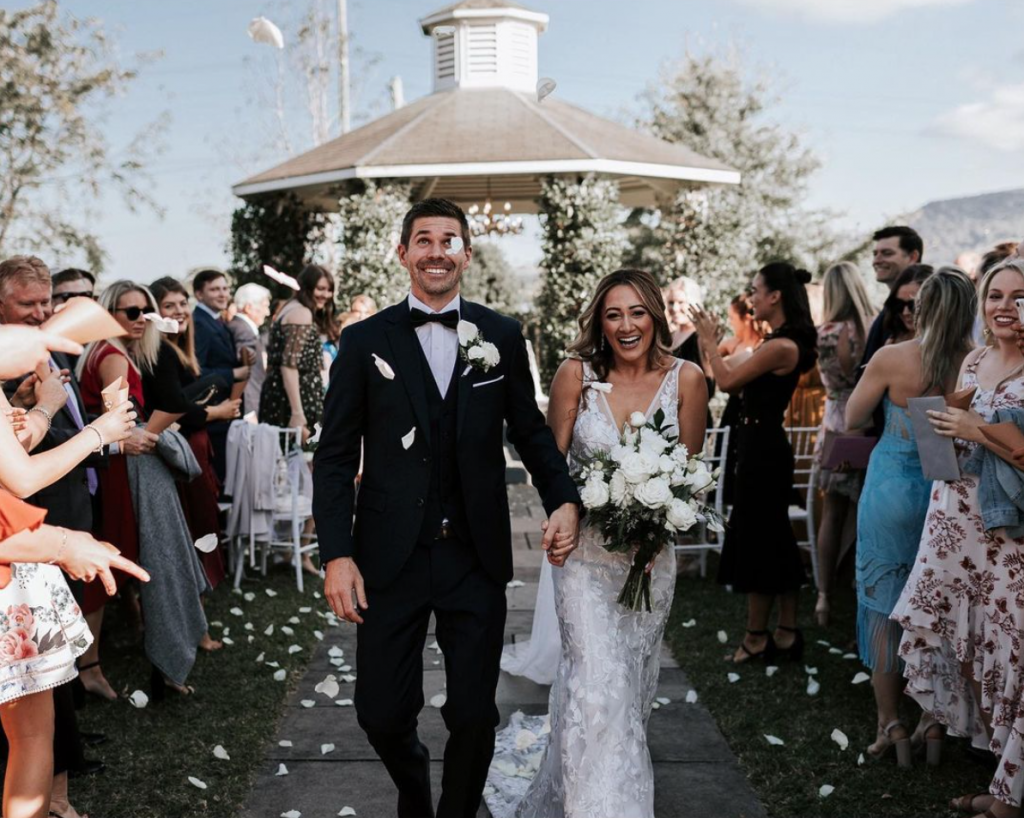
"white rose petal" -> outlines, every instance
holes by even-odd
[[[266,661],[266,666],[275,668],[279,668],[280,664],[276,661]]]
[[[294,635],[294,630],[290,627],[286,626],[282,626],[280,630],[284,634],[289,636]]]
[[[267,596],[272,598],[277,596],[277,592],[270,588],[266,588],[265,592]]]
[[[784,741],[774,735],[764,734],[764,737],[769,744],[773,746],[784,746]]]
[[[345,806],[336,814],[344,818],[347,816],[354,816],[357,814],[354,808],[350,806]]]
[[[848,737],[837,728],[832,731],[830,738],[839,746],[841,750],[845,751],[848,747],[849,743]]]
[[[402,436],[401,441],[403,447],[406,451],[412,446],[415,440],[416,428],[414,425],[407,434]]]
[[[696,620],[692,618],[681,624],[683,628],[691,628],[696,626],[697,622]]]
[[[269,636],[273,635],[274,631],[274,626],[275,625],[271,624],[263,632],[265,636]]]
[[[457,327],[457,333],[460,346],[467,346],[477,338],[479,334],[479,330],[476,324],[463,320],[459,320]]]
[[[661,710],[661,705],[656,702],[652,702],[651,705],[651,710]]]
[[[864,764],[865,762],[865,758],[862,752],[858,757],[857,761],[857,765],[860,766]]]
[[[613,385],[609,383],[603,382],[590,382],[589,387],[597,391],[608,394],[612,391]]]
[[[722,644],[726,644],[728,641],[728,636],[724,630],[719,630],[717,633],[717,637],[718,641]]]
[[[741,677],[736,673],[732,672],[727,674],[727,678],[730,683],[735,683],[739,681]]]
[[[691,704],[695,704],[698,700],[698,693],[692,689],[687,692],[685,699],[686,703]]]
[[[344,656],[344,650],[337,646],[332,646],[328,651],[328,656],[334,658],[340,658]]]
[[[641,504],[652,509],[659,509],[680,501],[674,501],[670,485],[668,481],[662,477],[653,477],[637,485],[634,491],[634,497]]]
[[[347,683],[351,683],[356,681],[356,675],[346,674],[340,677],[343,682]]]
[[[262,652],[256,657],[255,662],[258,663],[262,663],[264,660],[265,656],[265,652]]]
[[[207,784],[201,780],[195,777],[189,776],[188,781],[194,786],[202,790],[207,790]]]
[[[835,788],[831,785],[825,784],[820,787],[819,792],[819,796],[822,798],[826,798],[833,793]]]
[[[322,631],[318,630],[314,630],[313,633],[314,637],[319,641],[321,641],[324,639],[324,635]]]
[[[322,431],[322,427],[320,423],[314,423],[314,432],[306,441],[307,445],[311,445],[319,443]]]
[[[136,690],[129,696],[129,702],[135,707],[139,709],[145,708],[147,706],[149,699],[146,693],[140,690]]]
[[[244,629],[247,631],[251,631],[254,630],[254,625],[250,622],[246,622],[244,625]]]
[[[396,377],[394,371],[388,363],[377,355],[371,352],[376,367],[382,376],[388,380],[392,380]]]
[[[856,660],[860,657],[855,653],[846,653],[841,656],[845,660]]]
[[[282,740],[278,742],[280,747],[285,748],[289,748],[293,747],[293,742],[289,740]]]
[[[446,694],[442,693],[434,695],[430,700],[429,703],[431,707],[437,708],[441,708],[446,702]]]
[[[640,431],[640,450],[659,456],[668,448],[670,444],[663,436],[653,429],[645,427]],[[631,424],[635,416],[641,413],[635,413],[630,417]],[[668,470],[671,471],[673,467],[671,465]]]
[[[672,498],[668,506],[666,516],[667,521],[674,527],[681,531],[687,531],[697,523],[697,516],[689,504],[677,498]]]
[[[301,620],[296,616],[291,616],[288,621],[292,624],[300,624]]]
[[[766,666],[766,676],[770,678],[779,670],[779,666]]]
[[[302,647],[294,644],[288,647],[288,654],[291,655],[302,651]]]
[[[835,655],[839,655],[841,656],[843,652],[840,649],[833,647],[829,649],[829,653]]]
[[[808,675],[817,675],[819,670],[815,667],[805,666],[805,673]]]
[[[648,422],[645,414],[636,410],[635,412],[631,413],[628,420],[629,424],[634,428],[642,427]]]
[[[315,707],[316,701],[307,699],[305,700],[301,700],[300,704],[303,708],[307,708],[307,709]]]
[[[335,705],[343,707],[349,707],[354,705],[354,699],[341,699],[335,701]]]
[[[287,676],[287,672],[285,669],[281,669],[274,672],[273,679],[280,682],[285,680]]]
[[[226,636],[222,636],[221,641],[224,645],[231,646],[235,643],[233,640]]]
[[[536,88],[537,101],[540,102],[547,96],[551,94],[557,85],[556,81],[550,78],[540,78],[537,83]]]
[[[244,611],[237,607],[232,607],[229,612],[233,615],[238,616],[244,616]]]
[[[866,673],[862,672],[858,672],[853,678],[851,684],[860,684],[870,680],[870,676]]]
[[[217,548],[218,542],[218,538],[216,534],[211,533],[203,536],[194,542],[194,547],[198,550],[204,553],[211,553]]]
[[[289,771],[284,763],[280,763],[277,771],[274,776],[284,776],[289,774]]]
[[[338,695],[340,688],[336,677],[332,674],[325,676],[325,679],[315,686],[315,692],[325,695],[329,698],[333,699]]]
[[[506,587],[510,589],[522,587],[526,584],[520,580],[512,580],[507,583]]]
[[[230,756],[222,745],[216,745],[213,749],[213,754],[215,758],[222,760],[230,760]]]
[[[454,255],[463,251],[464,247],[463,239],[459,236],[455,236],[450,239],[448,247],[445,252],[446,255]]]
[[[809,696],[815,696],[820,690],[820,683],[813,677],[808,677],[808,681],[806,691]]]
[[[335,750],[335,744],[331,743],[326,743],[321,745],[320,749],[322,755],[329,754]]]
[[[246,602],[250,602],[254,601],[255,597],[255,593],[251,592],[247,592],[242,596]]]
[[[579,493],[581,501],[586,509],[597,509],[609,502],[610,496],[609,486],[603,480],[599,472],[589,479]]]
[[[280,818],[301,818],[301,813],[297,810],[290,810],[281,814]]]
[[[664,706],[670,704],[671,700],[666,697],[657,697],[656,700],[658,703]]]

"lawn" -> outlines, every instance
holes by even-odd
[[[320,614],[328,610],[326,602],[315,595],[322,582],[307,576],[305,595],[297,593],[291,568],[280,567],[271,571],[267,579],[243,583],[242,591],[255,595],[249,600],[231,590],[229,582],[221,585],[208,601],[207,614],[215,637],[226,635],[234,643],[213,654],[200,654],[189,681],[196,689],[194,696],[183,697],[168,690],[167,699],[136,710],[125,698],[110,704],[91,697],[79,716],[81,730],[106,732],[109,742],[86,752],[88,756],[102,759],[108,767],[104,773],[71,781],[72,801],[80,810],[102,818],[187,818],[191,816],[232,817],[238,813],[272,737],[286,695],[301,676],[317,642],[315,631],[325,631],[330,625]],[[149,668],[136,637],[114,603],[108,609],[109,632],[105,631],[101,654],[105,673],[119,692],[149,691]],[[212,755],[216,744],[224,747],[231,759],[222,761]],[[284,681],[275,681],[273,660],[288,672]],[[208,785],[205,791],[188,782],[191,775]],[[272,636],[264,633],[270,624],[275,625]],[[289,655],[291,645],[302,649]]]
[[[943,816],[960,814],[949,810],[948,801],[956,795],[987,790],[992,769],[966,752],[966,741],[948,738],[941,767],[929,768],[918,758],[912,771],[898,770],[894,757],[858,764],[858,757],[875,738],[875,708],[870,683],[851,684],[852,677],[866,669],[858,662],[830,652],[831,645],[843,654],[850,652],[855,632],[855,597],[850,590],[833,603],[833,620],[825,630],[811,624],[815,594],[806,588],[801,601],[801,615],[808,644],[804,661],[781,663],[778,672],[768,678],[763,663],[734,667],[723,660],[742,636],[745,606],[742,596],[729,594],[712,580],[718,564],[711,558],[707,579],[679,578],[667,635],[675,656],[717,722],[769,814],[775,818],[786,816],[837,816],[863,818],[870,816]],[[816,668],[820,692],[809,696],[807,667]],[[844,752],[830,737],[836,727],[849,738],[849,747]],[[919,711],[908,698],[905,715],[912,730]],[[827,784],[835,788],[831,795],[822,799],[818,788]],[[765,733],[783,739],[784,746],[769,745]],[[728,646],[719,643],[718,630],[728,633]],[[737,671],[741,680],[729,684],[727,673]],[[694,619],[697,625],[682,626]]]

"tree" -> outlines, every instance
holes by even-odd
[[[522,299],[517,298],[517,284],[516,277],[502,249],[496,242],[478,241],[472,245],[473,252],[471,265],[463,278],[460,291],[468,300],[480,303],[502,313],[513,313]]]
[[[272,280],[263,273],[262,268],[264,264],[296,277],[304,266],[314,260],[316,248],[321,241],[326,219],[324,214],[306,209],[294,193],[289,192],[283,195],[272,194],[248,201],[234,211],[232,218],[230,248],[232,260],[231,272],[237,285],[254,281],[268,287],[276,297],[290,297],[294,291]]]
[[[0,257],[27,250],[50,256],[81,252],[92,270],[101,271],[105,254],[97,236],[86,226],[94,215],[96,198],[108,190],[118,191],[132,210],[144,205],[159,210],[145,188],[149,182],[143,171],[146,160],[159,146],[158,136],[166,122],[163,117],[141,132],[115,157],[99,126],[104,102],[123,93],[137,76],[137,67],[123,67],[99,22],[60,15],[56,0],[47,0],[18,11],[0,10]]]
[[[769,260],[784,258],[818,271],[835,258],[838,237],[830,230],[828,212],[809,212],[803,207],[808,181],[821,164],[799,135],[767,117],[777,99],[765,74],[749,79],[734,48],[721,55],[686,52],[681,60],[663,68],[660,81],[646,90],[638,125],[666,141],[681,143],[707,157],[720,161],[742,172],[742,184],[683,191],[656,211],[634,211],[627,222],[632,246],[626,263],[649,269],[664,282],[685,274],[702,283],[711,306],[721,308],[746,285],[752,272]]]
[[[338,223],[340,234],[339,243],[341,256],[337,277],[337,297],[340,305],[347,305],[355,295],[366,293],[372,297],[381,305],[397,302],[408,290],[408,275],[398,262],[396,250],[400,237],[401,221],[410,204],[409,184],[369,181],[362,192],[342,197],[339,201]]]
[[[578,318],[588,302],[596,284],[602,277],[619,267],[625,244],[625,234],[619,222],[618,188],[614,182],[589,176],[576,181],[549,177],[544,182],[539,200],[543,233],[542,287],[536,303],[541,347],[538,362],[544,383],[549,383],[564,355],[565,348],[575,337],[578,330]]]

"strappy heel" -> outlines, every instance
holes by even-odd
[[[745,639],[740,642],[739,648],[745,655],[743,658],[737,659],[734,653],[727,659],[736,664],[744,664],[758,660],[762,660],[767,663],[773,660],[776,654],[777,648],[771,633],[767,630],[751,630],[747,629],[745,634],[756,637],[765,636],[766,640],[765,646],[761,651],[753,652],[746,646]]]
[[[801,629],[797,628],[792,628],[787,626],[777,625],[777,630],[783,631],[795,634],[793,642],[788,647],[780,647],[776,645],[776,658],[781,659],[787,659],[798,662],[802,660],[805,647],[805,640]]]
[[[866,752],[873,760],[880,760],[886,756],[890,748],[894,748],[897,760],[897,766],[902,769],[908,769],[912,767],[912,755],[911,740],[909,734],[899,739],[893,739],[891,734],[897,728],[902,728],[906,733],[906,727],[901,720],[896,719],[885,725],[879,725],[876,743],[867,748]]]
[[[945,726],[933,719],[926,721],[927,716],[923,716],[911,737],[912,748],[915,754],[923,754],[928,766],[939,766],[941,762],[946,730]]]

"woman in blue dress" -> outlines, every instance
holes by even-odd
[[[872,453],[859,504],[856,569],[858,608],[857,629],[860,658],[871,671],[878,714],[878,739],[866,751],[879,758],[895,746],[899,767],[911,765],[911,736],[899,717],[898,706],[903,684],[898,651],[903,629],[889,618],[913,567],[929,503],[932,483],[924,478],[907,405],[908,398],[953,392],[962,361],[971,348],[975,300],[973,285],[961,271],[945,267],[926,280],[918,293],[916,307],[916,338],[884,347],[873,356],[846,406],[847,427],[852,431],[870,425],[874,408],[882,401],[885,413],[884,432]],[[937,763],[941,749],[942,727],[924,716],[915,736],[929,742],[929,761]]]

